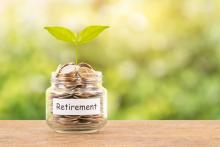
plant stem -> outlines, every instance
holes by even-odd
[[[76,46],[75,51],[75,64],[77,64],[78,60],[78,48]]]

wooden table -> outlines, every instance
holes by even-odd
[[[92,147],[93,146],[111,146],[115,147],[122,146],[134,146],[138,147],[145,146],[213,146],[220,146],[220,121],[108,121],[108,123],[99,133],[93,134],[64,134],[56,133],[48,127],[45,121],[41,120],[22,120],[18,121],[10,120],[0,120],[0,147],[11,146],[55,146],[74,146],[72,147],[88,146]]]

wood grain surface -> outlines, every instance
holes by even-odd
[[[79,147],[82,146],[101,146],[99,147],[108,146],[118,147],[121,146],[134,146],[138,147],[145,146],[194,146],[198,147],[203,146],[212,146],[220,147],[220,121],[108,121],[108,123],[99,133],[91,134],[63,134],[57,133],[50,129],[47,125],[45,121],[41,120],[0,120],[0,147],[9,146],[67,146]]]

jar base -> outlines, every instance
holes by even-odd
[[[54,131],[58,133],[69,134],[85,134],[96,133],[100,130],[96,129],[94,130],[56,130]]]

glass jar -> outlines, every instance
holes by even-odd
[[[102,73],[94,70],[88,64],[82,63],[78,65],[74,65],[73,63],[69,63],[61,67],[58,67],[57,71],[52,73],[51,80],[51,87],[48,88],[46,92],[46,118],[48,125],[52,128],[57,132],[66,133],[70,132],[89,133],[96,132],[106,124],[107,120],[107,91],[102,85]],[[68,66],[73,66],[71,67],[75,69],[70,72],[63,69]],[[65,72],[60,72],[63,70]]]

